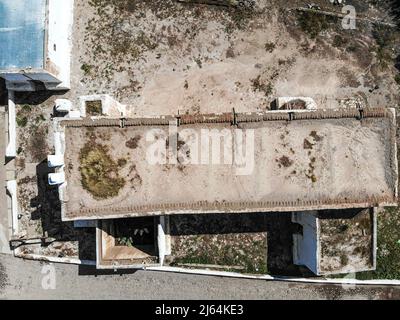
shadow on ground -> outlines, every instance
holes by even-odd
[[[38,192],[36,197],[31,200],[31,207],[35,208],[31,215],[31,220],[41,220],[43,236],[47,238],[54,238],[57,242],[70,241],[77,241],[79,249],[79,259],[86,260],[95,260],[96,247],[95,244],[95,228],[75,228],[73,222],[66,222],[61,220],[61,205],[57,186],[50,186],[48,183],[48,174],[54,172],[54,169],[48,167],[46,159],[37,165],[36,172]],[[57,257],[66,257],[69,253],[60,251]]]
[[[61,96],[63,95],[68,91],[64,90],[57,90],[53,91],[45,90],[39,90],[41,91],[29,92],[17,92],[15,95],[15,103],[21,105],[25,104],[32,105],[37,105],[41,104],[45,102],[49,99],[54,96]]]
[[[137,272],[139,270],[133,269],[120,269],[113,271],[115,270],[102,270],[96,269],[96,266],[83,265],[79,265],[79,275],[84,276],[96,276],[115,275],[119,275],[121,276],[127,274],[133,274]]]

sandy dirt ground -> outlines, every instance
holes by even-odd
[[[133,116],[142,116],[183,113],[209,113],[230,111],[233,107],[239,112],[265,110],[277,96],[308,96],[314,98],[320,108],[334,108],[343,106],[356,99],[361,105],[375,107],[396,105],[398,101],[397,86],[393,79],[394,68],[380,69],[375,46],[370,26],[359,24],[356,30],[342,30],[338,20],[314,39],[300,30],[295,11],[286,11],[290,7],[304,6],[307,1],[295,1],[288,7],[287,2],[259,0],[254,14],[240,14],[226,8],[216,6],[184,4],[171,0],[152,3],[132,1],[132,6],[116,5],[114,1],[102,0],[91,6],[88,1],[76,1],[75,15],[71,97],[75,102],[79,95],[94,93],[109,93],[128,106],[128,115]],[[339,10],[327,1],[321,1],[331,10]]]
[[[330,219],[334,214],[328,213],[324,216],[322,211],[318,217],[323,218],[318,220],[320,231],[321,232],[319,238],[321,246],[321,253],[320,267],[322,272],[339,271],[353,268],[356,269],[371,269],[373,266],[372,251],[373,253],[373,235],[374,225],[372,209],[365,209],[363,210],[349,210],[337,214],[337,219]]]

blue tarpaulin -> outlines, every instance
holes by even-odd
[[[36,68],[40,69],[44,67],[44,50],[45,30],[46,8],[46,0],[0,0],[0,70],[8,70],[28,68]]]

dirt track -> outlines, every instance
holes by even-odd
[[[90,299],[114,299],[118,300],[129,299],[265,299],[298,299],[302,300],[313,299],[400,299],[400,288],[387,286],[362,286],[355,288],[344,288],[340,286],[312,284],[301,284],[282,282],[236,279],[207,276],[200,276],[160,272],[140,271],[129,274],[99,275],[94,278],[92,270],[71,265],[55,265],[56,285],[56,290],[43,290],[41,284],[43,278],[42,269],[48,275],[48,270],[42,268],[47,265],[36,261],[27,261],[0,254],[0,299],[71,299],[75,300]]]

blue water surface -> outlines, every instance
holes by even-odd
[[[7,70],[27,68],[37,68],[39,69],[44,67],[44,50],[45,28],[46,6],[46,0],[0,0],[0,70]]]

